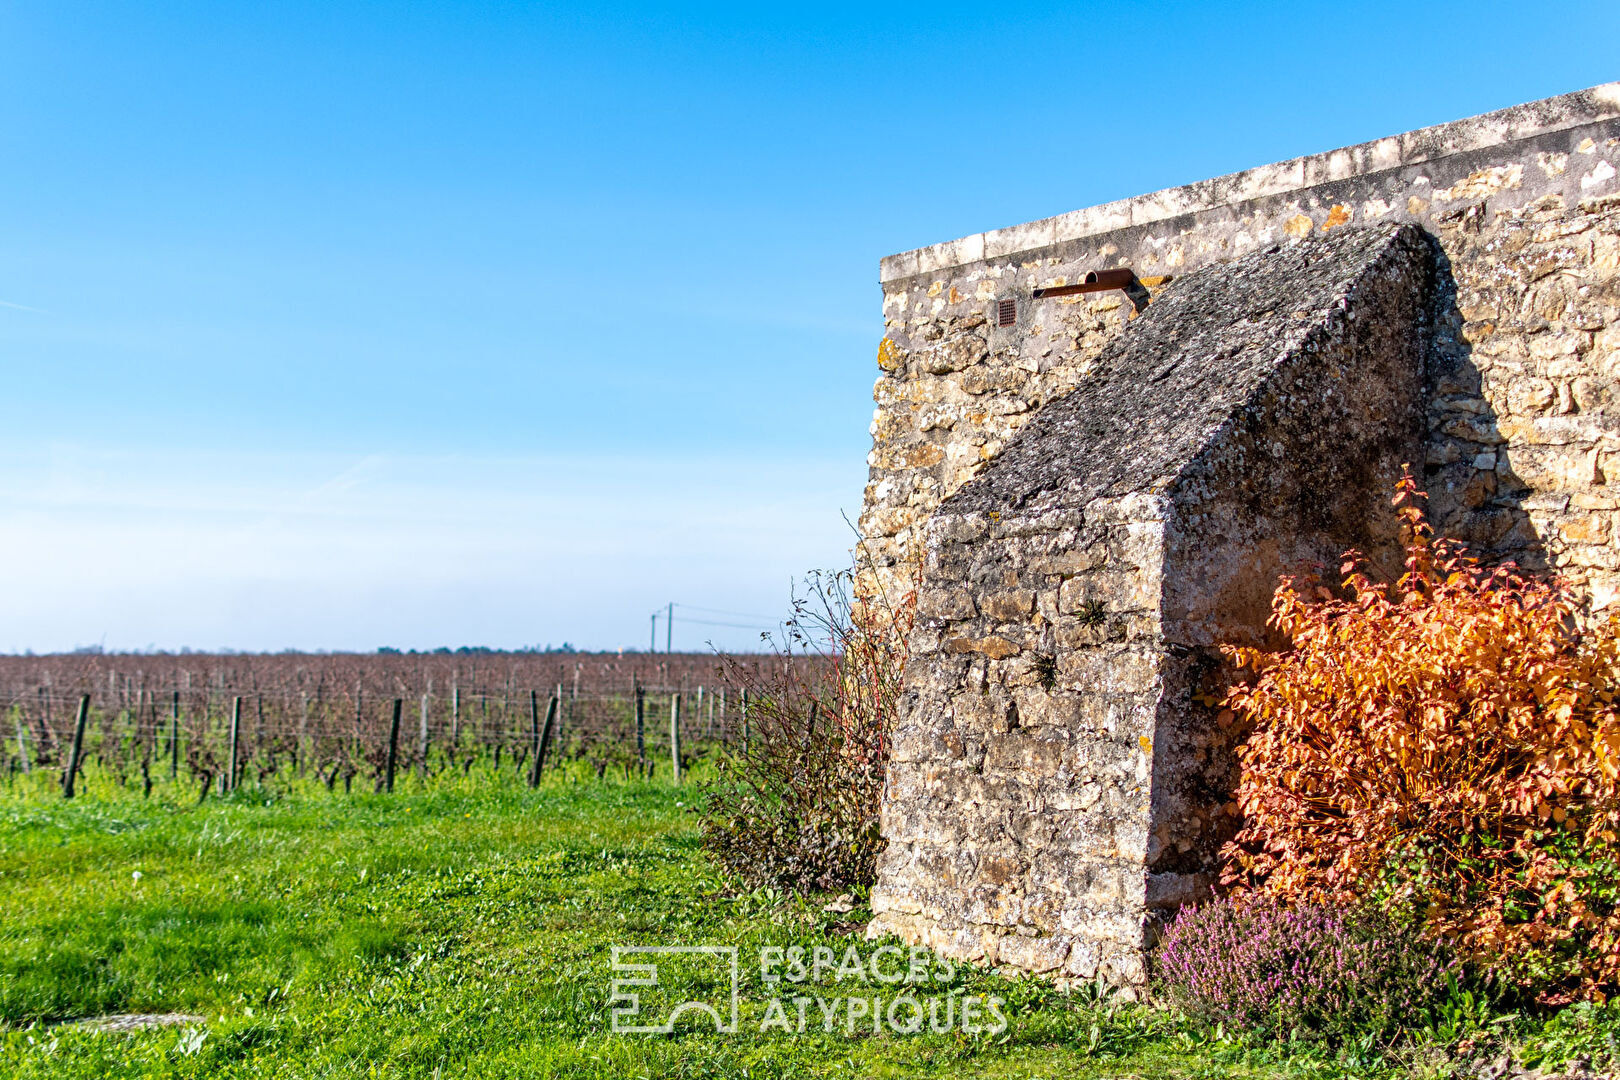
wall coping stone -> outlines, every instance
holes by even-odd
[[[879,278],[882,284],[990,259],[1003,258],[1109,232],[1427,162],[1620,117],[1620,81],[1611,83],[1351,146],[1268,165],[903,252],[880,259]]]

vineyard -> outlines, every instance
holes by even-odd
[[[403,776],[425,784],[447,774],[508,770],[534,787],[548,771],[569,767],[596,778],[668,775],[675,779],[727,741],[750,736],[749,688],[768,681],[771,666],[795,665],[814,678],[815,660],[704,654],[479,653],[471,654],[78,654],[0,658],[0,705],[7,720],[5,774],[8,782],[46,777],[71,798],[94,769],[95,782],[152,792],[155,784],[187,785],[199,800],[249,785],[272,789],[315,780],[328,789],[390,791]]]

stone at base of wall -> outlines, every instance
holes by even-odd
[[[1153,910],[1173,911],[1186,904],[1202,902],[1211,896],[1218,879],[1217,875],[1209,873],[1166,873],[1148,874],[1144,905]]]
[[[926,946],[949,960],[991,966],[1001,966],[1054,979],[1061,986],[1102,978],[1115,986],[1140,986],[1146,984],[1146,971],[1141,950],[1122,948],[1116,942],[1098,941],[1058,934],[1029,935],[1001,926],[951,926],[924,917],[891,910],[877,913],[866,929],[868,941],[893,936],[907,944]],[[881,902],[874,892],[874,906]]]
[[[1117,945],[1061,934],[1041,934],[1030,929],[988,925],[948,927],[912,911],[880,910],[866,927],[866,938],[873,941],[893,936],[910,945],[922,945],[953,961],[1005,967],[1051,979],[1060,987],[1094,981],[1098,976],[1118,987],[1145,985],[1146,975],[1141,951],[1119,949]],[[1217,881],[1212,874],[1148,874],[1145,905],[1151,910],[1166,911],[1209,898]],[[876,908],[886,908],[890,902],[905,905],[904,897],[887,898],[877,889],[871,899]]]

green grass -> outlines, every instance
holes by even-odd
[[[75,801],[51,797],[42,777],[0,790],[0,1076],[836,1077],[1209,1077],[1368,1074],[1356,1064],[1249,1049],[1213,1040],[1166,1013],[970,969],[923,992],[1000,996],[1010,1024],[1002,1034],[873,1034],[867,1024],[825,1032],[813,1004],[806,1034],[758,1030],[773,989],[762,983],[756,960],[760,946],[874,950],[815,899],[730,894],[699,851],[691,788],[558,776],[535,791],[478,771],[425,791],[411,779],[396,795],[329,795],[316,785],[276,794],[249,790],[194,806],[194,793],[147,799],[91,777]],[[684,1023],[670,1036],[614,1035],[610,1030],[611,947],[617,944],[736,945],[742,959],[742,1022],[735,1036]],[[105,1035],[61,1023],[107,1013],[172,1011],[204,1015],[203,1026]],[[721,975],[670,963],[679,988],[712,995],[729,985]],[[852,984],[823,982],[798,994],[847,995]]]

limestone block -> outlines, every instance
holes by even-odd
[[[1440,426],[1440,432],[1446,435],[1486,445],[1499,445],[1507,440],[1505,435],[1499,430],[1497,424],[1488,417],[1463,416],[1448,420]]]
[[[985,768],[993,770],[1015,772],[1022,776],[1037,777],[1055,775],[1067,747],[1067,739],[1037,732],[1042,729],[1009,732],[990,743],[986,752]]]
[[[1033,612],[1035,595],[1033,591],[1028,589],[1008,589],[989,593],[982,598],[982,607],[985,615],[999,622],[1013,622],[1027,619]]]
[[[1056,633],[1055,639],[1058,650],[1069,651],[1100,646],[1110,642],[1125,640],[1118,618],[1110,619],[1104,612],[1099,618],[1083,617],[1060,617],[1055,624]]]
[[[860,523],[867,536],[895,536],[913,523],[915,516],[909,507],[895,507],[893,508],[878,508],[863,516]]]
[[[1028,729],[1051,728],[1070,730],[1078,727],[1082,713],[1082,702],[1078,695],[1061,690],[1029,687],[1020,687],[1013,693],[1013,702],[1020,727]]]
[[[970,925],[981,928],[994,927],[1001,928],[1015,926],[1023,916],[1024,905],[1022,896],[1005,889],[975,887],[971,886],[965,890],[965,902],[960,906],[961,918]]]
[[[1099,893],[1086,905],[1069,909],[1060,921],[1059,930],[1074,937],[1093,940],[1103,945],[1105,955],[1117,955],[1126,950],[1139,950],[1145,943],[1144,926],[1146,922],[1145,908],[1136,908],[1121,894],[1113,894],[1110,899]]]
[[[1157,607],[1159,598],[1156,576],[1138,572],[1106,570],[1083,574],[1064,581],[1060,587],[1058,599],[1058,611],[1062,614],[1077,614],[1099,604],[1104,612],[1120,613],[1144,610]]]
[[[1071,950],[1071,943],[1068,939],[1059,937],[1030,937],[1008,936],[999,941],[999,958],[1001,963],[1023,970],[1036,973],[1048,973],[1062,968],[1068,960]]]
[[[921,903],[902,890],[874,886],[869,893],[870,906],[876,915],[894,912],[905,914],[914,914],[921,911]]]
[[[1612,379],[1604,377],[1584,376],[1572,380],[1571,388],[1576,408],[1583,413],[1607,411],[1613,408],[1620,390]]]
[[[926,588],[918,591],[917,604],[918,617],[949,620],[971,619],[978,614],[971,591],[965,588]]]
[[[1146,967],[1144,958],[1139,951],[1118,953],[1105,959],[1100,965],[1100,969],[1108,980],[1121,986],[1138,986],[1146,983]]]
[[[1201,902],[1209,898],[1219,878],[1213,874],[1193,874],[1160,873],[1148,875],[1145,892],[1145,902],[1149,908],[1161,910],[1173,910],[1185,904]]]
[[[987,530],[987,524],[981,515],[974,514],[964,515],[936,514],[930,520],[930,534],[931,538],[943,543],[966,544],[974,542],[984,536]]]
[[[1045,806],[1054,811],[1075,810],[1089,810],[1097,805],[1103,794],[1103,788],[1100,783],[1092,781],[1056,790],[1043,790],[1043,799]]]
[[[1566,520],[1559,525],[1558,531],[1561,538],[1570,544],[1587,544],[1600,545],[1607,544],[1613,532],[1611,522],[1612,515],[1594,512]]]
[[[890,746],[890,760],[897,763],[937,761],[950,751],[942,738],[934,733],[907,726],[895,734]]]
[[[957,654],[980,653],[992,659],[999,659],[1015,655],[1020,651],[1021,645],[1005,636],[987,635],[983,637],[959,636],[946,638],[943,643],[944,649],[948,652]]]
[[[978,363],[988,355],[988,346],[984,337],[974,334],[969,334],[948,339],[929,349],[921,356],[924,369],[931,375],[940,376],[961,370]]]
[[[942,956],[948,959],[972,963],[977,962],[992,964],[996,962],[996,935],[966,928],[958,929],[931,928],[925,932],[924,942]]]
[[[1062,973],[1071,978],[1081,980],[1090,980],[1095,978],[1100,961],[1101,951],[1097,942],[1084,940],[1073,940],[1062,968]]]
[[[1134,647],[1066,650],[1057,660],[1057,678],[1065,688],[1105,694],[1135,694],[1150,691],[1156,686],[1160,665],[1159,656],[1152,652]]]
[[[1034,573],[1048,575],[1072,575],[1086,572],[1102,565],[1106,558],[1106,551],[1091,547],[1077,547],[1050,554],[1042,555],[1031,560],[1030,568]]]

